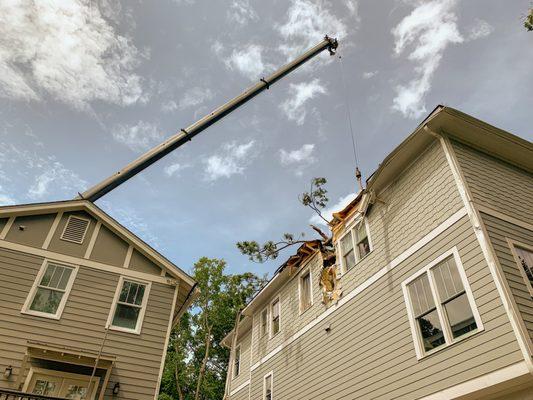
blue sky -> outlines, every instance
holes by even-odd
[[[232,271],[252,270],[262,274],[271,272],[279,262],[262,265],[251,264],[234,246],[237,241],[254,239],[260,241],[280,237],[283,232],[311,232],[308,226],[313,214],[299,205],[297,198],[314,176],[326,176],[333,209],[355,192],[355,166],[346,112],[348,99],[353,120],[360,168],[367,177],[387,154],[439,103],[452,106],[529,140],[533,138],[531,118],[533,78],[532,34],[525,31],[520,20],[529,7],[529,1],[392,0],[388,1],[252,0],[182,0],[136,1],[84,0],[60,1],[0,0],[0,205],[68,199],[116,171],[151,147],[237,94],[327,34],[340,38],[344,81],[337,57],[322,55],[118,189],[96,203],[186,271],[201,256],[226,258]]]

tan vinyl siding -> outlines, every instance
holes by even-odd
[[[475,202],[527,222],[533,221],[533,176],[525,171],[490,156],[479,152],[459,143],[453,143],[454,149],[466,180]]]
[[[506,239],[509,239],[533,246],[533,231],[531,231],[487,214],[481,213],[484,222],[492,245],[495,251],[508,283],[521,316],[529,333],[531,340],[533,340],[533,300],[529,292],[519,268],[514,259],[509,245]]]
[[[249,396],[249,390],[248,385],[237,392],[233,395],[231,397],[232,400],[248,400]],[[257,399],[262,399],[261,397],[257,397]]]
[[[45,214],[42,215],[18,216],[15,220],[8,233],[5,240],[12,242],[34,247],[40,248],[43,244],[55,218],[56,214]]]
[[[11,382],[15,382],[28,340],[43,342],[52,345],[66,346],[98,352],[104,334],[104,330],[117,284],[120,275],[84,267],[80,267],[60,321],[20,314],[20,312],[35,278],[43,262],[43,258],[0,248],[0,283],[2,281],[0,317],[0,367],[11,363],[15,368]],[[112,398],[136,400],[152,399],[156,387],[160,365],[174,293],[174,287],[156,283],[152,283],[145,317],[140,335],[109,331],[103,352],[118,357],[108,388],[108,398],[111,398],[109,390],[116,381],[120,382],[120,394]]]
[[[100,228],[93,250],[89,259],[99,262],[110,265],[122,267],[129,247],[128,243],[123,240],[103,225]]]
[[[83,258],[89,244],[91,236],[95,228],[96,221],[92,216],[85,212],[81,211],[77,211],[73,212],[64,213],[59,223],[48,248],[51,251],[76,257]],[[81,244],[71,242],[60,239],[66,224],[70,215],[79,216],[79,217],[89,219],[91,222],[86,233],[83,243]]]
[[[468,218],[464,217],[458,222],[351,300],[255,370],[252,375],[252,399],[261,398],[263,375],[274,370],[274,391],[276,399],[325,399],[329,398],[370,399],[414,399],[457,384],[522,360],[522,355]],[[401,287],[401,282],[456,245],[484,325],[484,331],[418,361],[416,357]],[[328,324],[332,327],[329,335],[323,328]]]
[[[161,269],[142,254],[136,250],[134,250],[131,259],[129,267],[132,270],[138,271],[154,275],[161,275]]]
[[[231,391],[238,387],[249,379],[250,367],[251,331],[246,332],[236,345],[240,345],[241,358],[240,367],[240,372],[238,376],[234,377],[234,365],[231,366]]]

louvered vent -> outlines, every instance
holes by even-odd
[[[90,222],[89,220],[73,216],[69,216],[69,218],[61,236],[61,239],[67,241],[76,243],[81,244],[83,241],[89,226]]]

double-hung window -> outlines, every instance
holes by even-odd
[[[271,336],[275,336],[280,330],[280,302],[279,297],[272,302],[271,307]]]
[[[526,247],[525,245],[521,245],[510,243],[513,250],[515,258],[526,285],[528,289],[531,296],[533,297],[533,247]]]
[[[233,373],[234,378],[238,376],[240,374],[241,356],[241,347],[242,346],[238,345],[235,350],[234,366]]]
[[[268,330],[268,308],[266,308],[261,312],[260,321],[261,325],[260,326],[260,333],[261,337],[265,336],[267,334]]]
[[[271,372],[264,376],[263,389],[263,399],[266,400],[273,400],[273,373]]]
[[[453,343],[482,328],[480,319],[471,294],[464,272],[460,266],[460,261],[456,248],[445,254],[404,283],[403,288],[407,304],[411,327],[415,341],[417,354],[419,358],[432,352],[437,349]]]
[[[299,291],[300,313],[302,313],[311,307],[312,303],[312,296],[311,277],[310,270],[306,270],[300,277],[299,286]]]
[[[64,308],[75,278],[78,267],[68,266],[49,261],[45,261],[36,279],[22,310],[23,313],[51,318],[59,319]]]
[[[368,233],[366,220],[362,219],[342,237],[339,242],[342,267],[344,271],[351,269],[354,265],[366,256],[371,250],[371,246]]]
[[[111,329],[140,334],[142,323],[146,309],[150,287],[150,283],[133,280],[121,276],[117,290],[108,320],[108,325]]]

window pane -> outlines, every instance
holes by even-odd
[[[271,400],[272,398],[272,376],[270,375],[265,378],[265,383],[264,381],[265,387],[265,400]]]
[[[135,304],[140,306],[142,303],[142,302],[144,295],[145,289],[145,285],[139,284],[138,287],[137,293],[135,298],[134,303]]]
[[[113,320],[112,325],[114,326],[121,327],[134,330],[136,327],[139,314],[140,308],[135,307],[121,304],[117,304],[117,306]]]
[[[261,318],[261,333],[262,335],[266,334],[267,330],[268,311],[266,309],[262,311]]]
[[[433,268],[433,272],[440,300],[443,302],[463,291],[464,289],[458,269],[454,259],[450,257]]]
[[[456,338],[473,330],[477,329],[477,326],[465,292],[463,294],[444,304],[445,311],[452,331],[453,337]]]
[[[135,299],[136,299],[140,284],[129,282],[130,287],[129,292],[125,301],[127,303],[131,304],[135,304]]]
[[[237,347],[236,351],[235,351],[234,370],[234,376],[238,376],[240,372],[240,358],[241,356],[240,351],[240,347]]]
[[[427,274],[425,273],[411,282],[408,286],[409,293],[412,304],[415,317],[425,313],[435,307],[434,299],[431,290]]]
[[[69,385],[65,397],[67,399],[81,400],[86,398],[87,394],[87,388],[82,386],[74,385]]]
[[[124,281],[123,284],[119,298],[119,301],[124,302],[126,302],[128,296],[130,291],[131,283],[127,281]]]
[[[58,288],[61,278],[65,269],[63,267],[59,266],[54,266],[56,267],[48,285],[47,286],[54,288]]]
[[[30,306],[30,310],[46,313],[52,314],[56,314],[57,311],[62,298],[65,293],[57,291],[51,289],[37,288],[35,296]]]
[[[50,264],[51,265],[48,265],[46,270],[41,280],[40,285],[45,286],[49,286],[50,281],[54,273],[56,268],[55,266]]]
[[[522,248],[515,248],[519,260],[522,268],[526,275],[528,279],[530,284],[533,285],[533,252],[527,250]]]
[[[65,290],[68,283],[70,277],[72,273],[72,269],[68,268],[64,268],[64,271],[57,287],[62,290]]]
[[[272,310],[273,318],[279,317],[279,300],[276,300],[272,305]]]
[[[308,273],[302,277],[301,279],[300,302],[302,311],[303,310],[305,310],[311,306],[311,299],[310,274]]]
[[[57,384],[58,383],[54,382],[38,379],[35,384],[34,388],[32,392],[33,394],[42,395],[55,395],[55,392]]]
[[[348,269],[352,268],[355,264],[356,263],[355,254],[353,250],[349,250],[351,251],[347,254],[343,256],[345,268]]]
[[[366,236],[362,241],[358,242],[357,246],[359,257],[360,259],[364,257],[370,252],[370,248],[368,239]]]
[[[357,227],[357,241],[360,242],[367,237],[366,225],[363,220]]]
[[[352,238],[350,233],[347,233],[340,241],[341,251],[342,255],[346,255],[348,253],[353,249],[353,245]]]
[[[445,339],[443,333],[441,324],[436,310],[434,310],[418,318],[417,319],[418,326],[423,340],[424,351],[429,351],[445,343]]]

